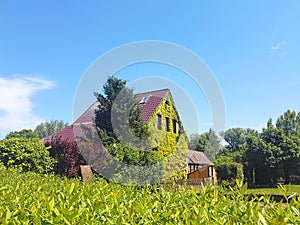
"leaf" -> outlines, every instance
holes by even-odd
[[[72,183],[70,189],[69,187],[68,193],[71,195],[74,189],[75,185],[75,183]]]
[[[51,211],[53,210],[55,202],[53,197],[49,202],[49,207]]]
[[[300,213],[298,209],[292,206],[291,205],[291,210],[298,216],[300,216]]]
[[[258,213],[259,220],[263,225],[267,225],[267,223],[263,215],[259,212]]]

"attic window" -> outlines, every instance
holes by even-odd
[[[146,95],[148,96],[144,96],[140,101],[139,104],[144,104],[149,100],[150,96],[151,95]]]
[[[170,105],[170,102],[167,100],[165,100],[165,104],[168,105]]]

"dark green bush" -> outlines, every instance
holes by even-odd
[[[218,175],[218,177],[219,183],[224,185],[225,186],[234,186],[237,178],[240,182],[243,182],[244,178],[243,171],[243,165],[239,163],[233,162],[229,163],[225,163],[217,165],[216,166],[216,171]]]

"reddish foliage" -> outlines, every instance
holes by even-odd
[[[68,177],[69,178],[80,176],[80,165],[86,165],[86,162],[80,152],[76,142],[72,140],[59,138],[60,137],[53,137],[51,140],[46,142],[45,145],[48,146],[52,146],[49,150],[50,154],[50,156],[56,159],[57,161],[55,165],[54,166],[54,170],[57,174]]]

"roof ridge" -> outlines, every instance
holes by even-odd
[[[136,93],[137,94],[144,94],[156,92],[165,91],[169,91],[170,93],[170,89],[169,88],[165,88],[165,89],[156,90],[144,92]]]
[[[93,107],[97,104],[100,105],[99,101],[97,100],[93,102],[80,116],[74,121],[73,122],[72,124],[80,123],[81,122],[76,122],[93,108],[91,107]]]

